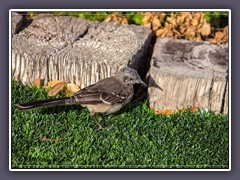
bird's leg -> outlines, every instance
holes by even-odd
[[[103,129],[110,130],[114,125],[112,123],[112,125],[105,127],[103,127]],[[102,116],[102,118],[105,122],[105,115],[103,113],[104,119]]]
[[[95,114],[93,113],[91,113],[92,116],[97,125],[100,126],[94,131],[100,131],[98,130],[104,129],[97,119],[96,118]]]
[[[96,130],[95,128],[95,131],[103,130],[102,129],[110,130],[113,126],[113,125],[107,127],[103,127],[99,122],[99,120],[97,120],[96,115],[93,113],[91,113],[92,116],[94,120],[97,124],[99,126]]]

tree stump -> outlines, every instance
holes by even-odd
[[[11,31],[12,35],[16,34],[19,30],[22,25],[23,20],[23,16],[15,12],[12,12],[11,17],[12,15],[12,18],[11,27],[12,25],[11,29],[12,27]]]
[[[165,38],[158,38],[156,42],[150,64],[149,74],[149,82],[148,95],[150,108],[157,110],[173,110],[185,108],[189,106],[207,109],[217,112],[221,112],[228,113],[228,45],[219,46],[208,43],[210,42],[197,41],[177,40]]]
[[[45,79],[45,81],[57,80],[70,81],[78,85],[82,88],[94,83],[99,80],[110,76],[117,72],[121,67],[128,66],[137,70],[140,74],[144,75],[143,64],[147,64],[147,54],[151,39],[151,30],[147,28],[133,25],[121,25],[112,23],[94,22],[79,18],[67,16],[38,15],[29,26],[17,34],[13,35],[12,42],[12,67],[14,77],[19,80],[24,84],[31,83],[35,79]]]

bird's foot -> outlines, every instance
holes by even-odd
[[[111,125],[107,127],[104,128],[109,131],[109,130],[113,128],[114,124]]]
[[[96,129],[94,130],[97,132],[104,129],[100,124],[99,127]]]
[[[97,132],[101,130],[108,130],[109,132],[110,128],[111,130],[114,125],[112,124],[113,125],[106,127],[104,127],[99,124],[99,127],[96,129],[94,130]]]

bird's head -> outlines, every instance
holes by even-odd
[[[122,68],[117,72],[115,76],[126,84],[132,84],[130,85],[137,84],[141,84],[145,86],[147,86],[146,83],[143,82],[140,77],[136,70],[133,69],[128,67],[124,67]]]

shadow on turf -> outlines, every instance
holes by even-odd
[[[90,112],[86,109],[88,108],[83,107],[80,105],[64,105],[60,106],[48,107],[39,109],[42,114],[54,114],[52,113],[57,114],[62,113],[63,111],[67,113],[71,111],[78,111],[80,113],[87,110],[88,114]],[[139,102],[132,102],[128,104],[119,111],[111,115],[118,115],[124,112],[130,112],[141,103]]]

